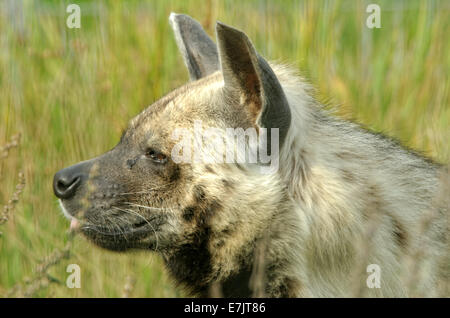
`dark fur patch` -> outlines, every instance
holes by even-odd
[[[378,187],[375,185],[368,185],[367,190],[368,204],[367,202],[366,208],[361,210],[363,218],[367,221],[371,221],[372,222],[376,220],[377,216],[379,216],[379,212],[380,213],[384,212],[381,209],[382,205],[380,193]]]
[[[205,199],[205,192],[202,186],[198,185],[197,184],[194,188],[194,201],[195,199],[196,203],[201,204]]]
[[[210,173],[213,173],[214,175],[215,172],[213,168],[212,169],[211,165],[206,165],[204,166],[206,171]]]
[[[341,169],[341,172],[343,179],[349,182],[354,182],[355,180],[355,175],[351,172],[350,171],[345,169]]]
[[[408,236],[406,231],[402,224],[395,218],[391,216],[392,223],[394,228],[393,231],[394,237],[399,247],[403,248],[403,249],[407,248],[408,244]]]
[[[345,160],[347,160],[345,161],[354,159],[354,157],[352,153],[348,152],[338,152],[340,153],[336,153],[336,156],[340,159]]]
[[[234,182],[230,180],[224,179],[221,180],[221,181],[224,187],[228,190],[230,190],[234,188]]]
[[[358,154],[347,151],[343,151],[336,153],[336,155],[339,159],[346,161],[362,160],[366,159],[365,157]]]
[[[169,180],[171,182],[173,182],[179,179],[180,179],[180,168],[177,166],[175,166]]]
[[[251,297],[252,291],[249,286],[250,284],[250,280],[252,272],[250,269],[246,269],[244,268],[238,273],[230,277],[222,283],[222,292],[224,297],[235,297],[246,298]]]
[[[275,294],[277,294],[282,298],[289,298],[296,297],[298,293],[298,291],[301,287],[301,285],[300,281],[292,279],[293,278],[286,277],[280,287],[278,292]]]
[[[176,252],[167,257],[164,258],[167,267],[169,271],[173,276],[177,282],[182,284],[189,289],[190,294],[205,295],[208,291],[208,279],[211,275],[212,270],[211,261],[211,255],[208,248],[208,244],[210,236],[210,228],[206,226],[197,231],[194,236],[192,243],[184,244],[177,249]]]
[[[233,224],[229,226],[228,226],[221,231],[221,235],[225,236],[229,236],[234,233],[234,230],[232,226]]]
[[[195,207],[191,206],[189,206],[184,209],[182,215],[183,219],[189,222],[194,218],[195,212]]]
[[[196,185],[193,190],[194,203],[183,210],[183,218],[187,221],[196,223],[196,230],[189,239],[190,243],[184,244],[177,248],[175,252],[164,258],[170,273],[174,276],[177,281],[187,287],[191,293],[203,296],[207,296],[209,289],[208,285],[213,276],[211,254],[209,248],[211,237],[211,228],[210,230],[211,218],[223,207],[217,200],[209,199],[206,194],[202,185]]]

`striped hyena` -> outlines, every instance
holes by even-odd
[[[447,290],[448,268],[447,255],[448,203],[438,199],[440,165],[399,145],[395,140],[370,132],[353,123],[335,118],[313,99],[310,87],[289,68],[267,62],[255,49],[245,33],[220,23],[216,24],[217,46],[208,36],[199,24],[188,16],[172,14],[170,20],[179,47],[192,80],[154,103],[131,121],[116,147],[103,155],[59,171],[54,177],[54,191],[70,224],[99,246],[112,250],[145,249],[156,251],[162,256],[170,274],[193,295],[296,297],[449,295]],[[243,162],[229,163],[174,160],[173,149],[179,144],[173,133],[177,129],[190,132],[198,121],[206,128],[241,128],[246,131],[277,133],[278,139],[268,138],[265,147],[278,165],[267,174],[257,168],[266,164]],[[446,200],[448,188],[442,187],[440,196]],[[275,158],[273,150],[279,150]]]

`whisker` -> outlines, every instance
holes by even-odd
[[[116,235],[121,234],[124,232],[120,233],[111,231],[110,232],[106,232],[99,230],[99,227],[94,225],[83,225],[82,228],[87,229],[93,230],[94,231],[103,235],[115,236]]]
[[[132,206],[139,207],[140,207],[145,209],[161,211],[165,211],[169,209],[167,208],[163,208],[151,207],[137,204],[128,202],[126,202],[124,203]]]
[[[137,216],[143,219],[151,228],[154,233],[156,240],[155,252],[156,250],[157,252],[159,245],[159,240],[158,235],[156,231],[152,225],[149,221],[149,220],[144,217],[136,212],[132,210],[118,208],[113,206],[112,208],[117,209],[126,213],[129,213]]]
[[[120,224],[115,223],[111,218],[108,218],[108,219],[113,226],[117,228],[124,238],[124,239],[128,241],[127,236],[126,238],[126,233],[124,233],[124,232],[119,225]],[[124,219],[120,217],[119,216],[120,220],[124,221]],[[111,229],[112,231],[112,226]],[[126,221],[125,223],[127,223]]]
[[[150,194],[152,190],[153,191],[158,190],[167,186],[173,183],[171,182],[153,188],[147,189],[143,191],[133,192],[129,192],[119,193],[116,195],[123,195],[140,194]]]

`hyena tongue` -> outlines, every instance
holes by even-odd
[[[72,217],[70,225],[70,229],[71,231],[75,231],[80,227],[80,223],[77,219],[73,218]]]

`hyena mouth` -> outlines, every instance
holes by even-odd
[[[113,223],[109,225],[99,224],[87,221],[82,224],[79,229],[82,234],[99,246],[110,250],[119,251],[123,251],[129,249],[136,248],[157,249],[158,241],[158,232],[165,221],[163,217],[159,215],[156,215],[128,225],[114,224]]]
[[[134,220],[123,220],[119,218],[98,217],[90,216],[88,212],[86,216],[80,219],[73,216],[67,209],[62,201],[59,200],[60,207],[65,217],[70,220],[70,231],[74,233],[80,233],[91,241],[99,246],[110,250],[123,251],[132,248],[156,249],[158,244],[158,232],[163,224],[166,222],[166,217],[162,214],[156,214],[149,216],[145,216],[139,215],[139,218]]]

